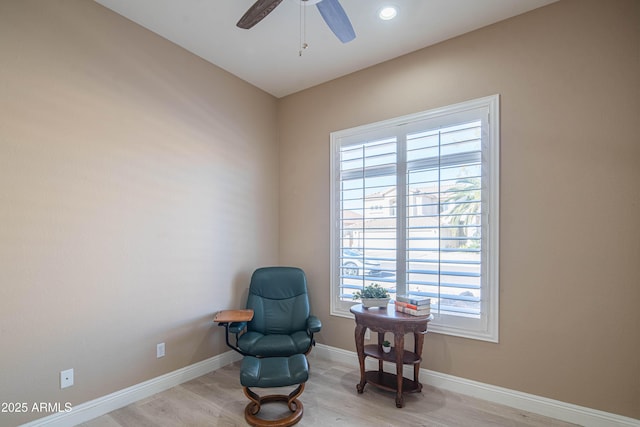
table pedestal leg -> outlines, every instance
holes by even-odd
[[[403,368],[404,346],[404,335],[403,331],[398,333],[394,333],[394,340],[396,355],[396,379],[397,383],[396,402],[396,407],[401,408],[404,406],[403,391]]]
[[[364,341],[364,336],[367,328],[357,323],[355,330],[355,340],[357,352],[360,368],[360,381],[357,385],[357,390],[359,394],[363,393],[364,388],[366,384],[365,370]]]
[[[414,332],[414,351],[421,360],[422,351],[424,340],[424,333]],[[418,391],[421,392],[423,387],[419,380],[420,363],[414,364],[414,381],[418,386]]]

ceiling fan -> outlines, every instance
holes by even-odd
[[[338,0],[299,0],[305,2],[309,1],[311,4],[315,4],[324,20],[332,31],[342,43],[346,43],[354,39],[356,36],[350,21]],[[258,23],[276,8],[283,0],[258,0],[251,6],[237,23],[238,28],[249,29]]]

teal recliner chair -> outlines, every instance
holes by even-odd
[[[321,330],[321,321],[310,313],[306,276],[303,270],[293,267],[265,267],[256,270],[252,275],[246,307],[254,310],[253,320],[246,322],[233,322],[220,325],[225,327],[227,345],[244,356],[267,357],[286,357],[297,354],[308,354],[315,343],[313,335]],[[229,343],[229,334],[235,335],[236,345]]]

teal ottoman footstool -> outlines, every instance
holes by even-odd
[[[304,354],[298,354],[288,357],[274,357],[258,358],[251,356],[245,356],[242,362],[240,370],[240,381],[245,394],[252,401],[245,407],[245,419],[252,426],[284,427],[293,425],[301,420],[303,413],[303,405],[298,399],[304,389],[304,384],[308,378],[308,363]],[[286,417],[275,420],[266,420],[258,417],[261,405],[269,402],[286,402],[291,413]],[[278,394],[261,397],[249,388],[264,388],[283,387],[297,385],[299,386],[287,396]]]

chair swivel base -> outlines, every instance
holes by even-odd
[[[282,395],[278,394],[261,397],[247,387],[244,387],[244,393],[251,401],[245,408],[245,419],[251,426],[258,427],[286,427],[291,426],[299,422],[303,415],[303,404],[298,398],[302,393],[304,389],[304,384],[300,384],[297,388],[288,395]],[[288,416],[282,418],[271,420],[267,420],[259,417],[258,415],[262,405],[274,402],[286,402],[288,407],[291,412]]]

